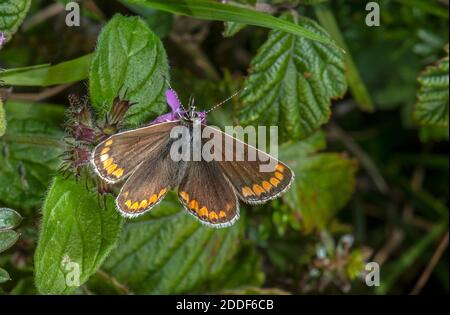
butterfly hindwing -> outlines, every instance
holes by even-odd
[[[104,180],[110,183],[116,183],[126,178],[146,159],[148,155],[156,149],[169,141],[171,127],[172,128],[180,123],[179,122],[166,122],[116,134],[101,142],[93,151],[91,161],[97,174]]]
[[[143,214],[152,208],[162,200],[169,190],[177,186],[180,182],[185,171],[186,162],[182,161],[174,161],[170,156],[170,150],[171,140],[148,154],[145,161],[139,166],[136,169],[123,186],[116,200],[116,204],[119,210],[124,216],[133,217]]]
[[[239,206],[237,198],[233,189],[221,170],[217,162],[213,161],[209,162],[203,161],[192,161],[188,163],[185,175],[179,187],[178,195],[180,200],[188,212],[192,214],[203,223],[215,227],[225,227],[233,224],[239,218]]]
[[[222,161],[218,162],[221,170],[231,183],[240,199],[246,203],[255,204],[263,203],[277,197],[287,189],[288,189],[293,179],[294,175],[291,169],[286,165],[268,154],[224,133],[218,129],[204,125],[203,128],[208,128],[209,134],[222,137],[222,149],[219,154]],[[232,153],[232,159],[227,158],[225,154],[227,151]],[[238,158],[237,150],[241,154],[241,158]]]

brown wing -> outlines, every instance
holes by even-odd
[[[264,203],[269,200],[276,198],[289,188],[294,176],[294,174],[288,166],[268,154],[224,133],[218,129],[204,125],[211,137],[222,137],[222,141],[221,150],[218,154],[221,160],[218,164],[223,172],[231,183],[240,199],[247,203],[254,204]],[[248,157],[254,157],[253,161]],[[228,150],[228,155],[225,154]]]
[[[126,178],[155,150],[166,144],[169,140],[170,136],[170,130],[175,126],[179,125],[179,121],[173,122],[165,122],[145,127],[116,134],[103,141],[93,150],[91,162],[97,174],[104,180],[110,183],[116,183]]]
[[[151,209],[162,200],[169,190],[177,186],[180,182],[185,172],[186,166],[186,162],[182,161],[174,161],[170,156],[170,148],[172,141],[171,140],[161,145],[146,155],[146,160],[140,165],[136,169],[130,177],[126,181],[116,199],[116,204],[121,214],[127,217],[134,217],[143,214]]]
[[[188,212],[195,216],[199,220],[203,223],[210,226],[219,228],[232,225],[239,218],[239,206],[237,198],[233,189],[221,170],[217,162],[194,161],[188,163],[185,175],[179,187],[178,193],[180,200]]]

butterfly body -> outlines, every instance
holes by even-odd
[[[178,188],[178,197],[185,209],[203,223],[215,227],[226,227],[234,223],[239,217],[239,199],[249,204],[260,204],[277,197],[289,187],[293,177],[293,173],[288,166],[265,153],[254,148],[206,124],[206,116],[204,112],[198,112],[192,107],[187,111],[181,111],[176,105],[177,98],[167,99],[176,115],[165,114],[164,121],[159,121],[149,126],[116,134],[99,144],[93,151],[91,161],[97,174],[104,180],[112,184],[125,181],[115,202],[122,216],[131,217],[142,215],[151,209],[163,199],[169,190]],[[221,140],[214,148],[213,159],[204,157],[204,152],[196,156],[195,150],[196,144],[200,144],[200,149],[216,138]],[[239,151],[240,147],[244,156],[248,153],[256,153],[257,159],[252,161],[244,159],[238,160],[226,158],[227,150]],[[262,173],[259,167],[268,162],[273,162],[273,169]],[[178,158],[174,158],[174,152],[179,153],[175,145],[188,149]],[[184,135],[174,136],[173,130],[184,130]]]

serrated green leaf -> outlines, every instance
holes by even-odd
[[[90,72],[90,94],[93,107],[102,115],[109,110],[115,97],[126,92],[127,99],[139,103],[130,108],[127,113],[126,122],[130,125],[137,125],[166,110],[166,104],[164,94],[166,86],[163,76],[169,77],[166,53],[159,38],[151,31],[143,20],[137,17],[124,17],[116,14],[103,29],[99,37],[98,44],[92,62]]]
[[[93,274],[116,244],[120,233],[122,220],[115,208],[113,198],[108,198],[108,209],[99,208],[96,193],[87,191],[84,183],[78,183],[71,179],[65,180],[57,176],[50,188],[43,206],[43,218],[38,245],[35,254],[35,272],[36,286],[40,293],[51,294],[64,294],[69,293],[82,284]]]
[[[238,113],[243,124],[266,125],[277,125],[279,129],[279,134],[282,140],[304,138],[329,120],[331,99],[341,97],[347,89],[347,84],[344,72],[344,63],[342,51],[305,38],[298,37],[279,31],[272,31],[266,41],[251,62],[250,74],[245,83],[247,90],[242,93],[243,106]],[[328,36],[324,30],[315,22],[305,17],[298,17],[298,23],[304,27],[323,36]],[[286,14],[285,18],[293,20],[292,16]]]
[[[31,4],[31,0],[0,0],[0,32],[4,32],[7,42],[11,37],[15,33],[22,22],[25,18]]]
[[[0,269],[0,284],[10,280],[10,277],[7,271],[1,268]]]
[[[46,64],[5,70],[0,72],[0,80],[3,84],[19,86],[46,86],[71,83],[83,80],[88,77],[88,71],[92,56],[92,53],[81,57],[54,65]]]
[[[196,18],[210,20],[229,21],[258,26],[279,30],[327,44],[330,46],[335,46],[334,42],[328,37],[310,30],[302,25],[297,25],[294,23],[248,8],[240,6],[224,4],[210,0],[126,0],[127,3],[139,4],[160,10],[167,11],[176,14],[191,16]]]
[[[3,230],[12,229],[18,226],[22,220],[22,219],[21,215],[14,210],[7,208],[0,208],[0,231]]]
[[[20,234],[12,230],[7,230],[5,231],[0,231],[0,253],[8,249],[15,244],[18,239],[20,235]]]
[[[60,144],[63,134],[60,126],[64,116],[64,107],[55,105],[9,101],[5,104],[8,126],[6,134],[0,138],[0,181],[0,202],[8,205],[17,209],[28,209],[36,207],[41,204],[45,192],[59,164],[58,156],[63,152]]]
[[[238,221],[234,226],[223,229],[215,229],[202,225],[184,210],[179,203],[168,200],[164,201],[141,220],[128,223],[125,227],[118,246],[111,254],[101,268],[134,293],[145,294],[176,294],[197,292],[201,290],[204,285],[219,275],[225,266],[232,263],[242,235],[242,220]]]
[[[308,156],[299,155],[290,157],[282,151],[280,153],[282,160],[292,167],[296,175],[294,182],[291,188],[283,197],[284,200],[293,211],[301,216],[304,230],[306,233],[310,232],[314,229],[324,229],[330,221],[343,206],[347,203],[353,192],[355,187],[355,174],[357,169],[357,165],[355,161],[337,153],[321,153]]]
[[[428,125],[440,127],[449,127],[449,57],[447,56],[441,60],[435,65],[427,67],[418,78],[420,86],[417,96],[418,100],[414,109],[413,115],[417,122],[422,125]]]

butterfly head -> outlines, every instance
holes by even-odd
[[[202,123],[206,122],[206,112],[204,111],[197,111],[195,106],[194,103],[194,98],[192,95],[189,101],[189,105],[188,109],[185,113],[183,118],[188,121]]]

